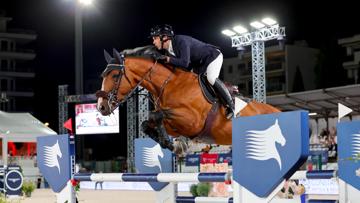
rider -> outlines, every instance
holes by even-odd
[[[207,79],[223,102],[226,108],[226,118],[230,119],[234,117],[234,105],[230,94],[226,87],[218,78],[223,61],[223,56],[219,48],[213,45],[205,43],[189,36],[183,35],[175,35],[171,25],[158,25],[152,28],[150,35],[152,37],[153,43],[158,50],[165,50],[166,54],[159,57],[158,59],[162,60],[175,66],[182,67],[190,71],[193,70],[194,73],[200,74],[205,73],[207,77]]]

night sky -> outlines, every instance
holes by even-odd
[[[310,47],[319,48],[328,54],[331,59],[327,62],[330,71],[329,80],[324,86],[333,86],[337,85],[336,73],[341,63],[340,58],[345,54],[345,50],[337,47],[337,39],[343,37],[349,37],[360,33],[358,9],[354,1],[299,1],[277,0],[239,0],[235,1],[225,0],[220,1],[202,0],[163,1],[143,0],[94,0],[94,5],[84,10],[83,15],[83,36],[84,80],[98,79],[98,89],[102,83],[99,76],[106,64],[103,55],[103,49],[110,50],[115,47],[120,50],[150,44],[151,40],[147,38],[152,25],[167,23],[172,25],[176,34],[187,34],[206,42],[219,46],[222,50],[225,58],[237,55],[235,49],[231,47],[231,42],[229,38],[221,34],[221,30],[232,27],[239,22],[247,27],[249,22],[255,19],[260,20],[265,16],[269,15],[275,18],[281,25],[286,27],[287,43],[291,43],[295,40],[307,40]],[[29,45],[38,54],[32,64],[36,73],[35,99],[36,103],[34,115],[44,122],[50,122],[50,127],[57,131],[57,86],[63,84],[69,84],[70,95],[74,93],[74,80],[75,76],[74,63],[74,0],[0,0],[0,10],[5,10],[6,16],[14,18],[8,27],[33,30],[38,34],[37,40]],[[94,90],[84,89],[85,93],[93,93]]]

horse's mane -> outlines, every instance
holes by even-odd
[[[163,54],[163,52],[159,51],[155,46],[151,45],[146,45],[148,46],[138,47],[137,47],[133,49],[126,49],[121,52],[121,54],[124,54],[124,56],[136,57],[154,60],[155,58],[155,61],[158,56]],[[173,65],[169,64],[165,64],[163,61],[157,61],[166,67],[167,68],[173,71]],[[180,67],[178,68],[186,71],[186,70]]]
[[[159,51],[157,50],[155,46],[151,45],[146,45],[148,46],[138,47],[137,47],[133,49],[126,49],[121,52],[123,54],[126,56],[140,57],[143,58],[154,59],[154,56],[159,55]]]
[[[152,45],[148,45],[148,46],[139,47],[132,49],[126,49],[119,53],[117,54],[124,55],[126,58],[127,56],[134,57],[139,57],[153,60],[155,57],[159,55],[159,53],[156,48],[156,47]],[[115,49],[115,51],[112,58],[105,50],[105,58],[108,64],[119,64],[119,59],[115,57],[117,51]],[[110,66],[108,65],[102,73],[101,76],[103,77],[107,76],[110,72],[111,71],[115,69],[119,69],[119,67],[117,66]]]

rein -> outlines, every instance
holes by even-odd
[[[159,109],[159,105],[158,103],[164,91],[165,87],[171,79],[172,73],[170,73],[170,74],[161,86],[160,89],[158,96],[156,99],[153,99],[154,102],[153,103],[156,108]],[[151,80],[150,81],[151,83]]]
[[[132,97],[134,93],[137,89],[143,82],[147,77],[149,75],[152,73],[154,67],[156,66],[157,62],[157,60],[151,67],[147,73],[146,71],[146,73],[143,77],[135,86],[124,98],[122,101],[118,101],[116,96],[117,94],[120,83],[118,85],[115,91],[115,89],[113,89],[118,105],[123,103],[127,101],[128,99]],[[131,87],[131,83],[126,74],[124,70],[124,75]],[[121,82],[121,79],[120,80]]]

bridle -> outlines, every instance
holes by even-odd
[[[108,100],[108,105],[110,109],[111,114],[117,107],[121,105],[134,95],[135,92],[139,91],[138,88],[143,82],[146,78],[152,74],[157,63],[157,61],[155,61],[155,62],[134,87],[132,87],[131,91],[127,94],[124,97],[121,101],[118,100],[117,95],[120,85],[122,77],[123,75],[131,87],[131,82],[127,76],[126,74],[125,67],[125,59],[124,55],[120,55],[120,62],[119,64],[109,63],[105,69],[102,74],[102,77],[104,77],[108,74],[113,70],[120,70],[120,74],[118,75],[113,88],[108,94],[107,92],[102,90],[98,90],[95,94],[97,98],[102,98]],[[153,100],[154,105],[157,106],[158,101],[163,92],[165,85],[169,82],[171,74],[167,79],[163,84],[160,89],[160,94],[159,92],[158,98]]]

